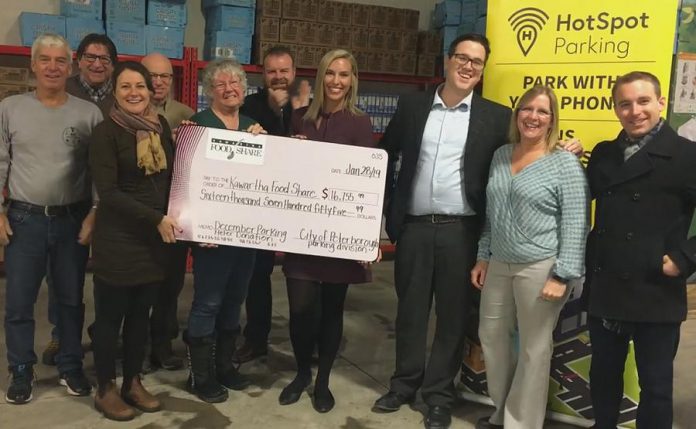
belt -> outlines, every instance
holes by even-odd
[[[474,218],[474,216],[453,215],[439,214],[431,214],[427,215],[407,215],[404,222],[411,223],[427,223],[436,224],[459,223]]]
[[[27,212],[34,214],[42,214],[49,217],[62,216],[79,211],[83,210],[89,206],[89,201],[81,201],[76,203],[65,205],[43,206],[15,200],[10,200],[8,206],[9,208]]]

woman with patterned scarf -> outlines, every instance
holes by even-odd
[[[95,327],[93,347],[98,386],[94,407],[110,419],[123,421],[134,418],[136,408],[144,412],[154,412],[162,408],[159,400],[145,390],[139,379],[147,341],[149,312],[157,293],[157,287],[165,278],[167,243],[175,243],[174,231],[179,226],[166,213],[173,161],[172,133],[165,119],[157,114],[150,102],[153,88],[148,70],[138,62],[123,62],[116,67],[113,77],[115,102],[108,117],[94,129],[90,149],[89,162],[95,186],[100,197],[93,242],[93,260],[95,307]],[[115,384],[116,372],[115,364],[118,333],[123,322],[123,383],[119,393]]]

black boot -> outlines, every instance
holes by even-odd
[[[217,403],[225,401],[228,397],[227,390],[216,380],[215,373],[215,341],[213,337],[188,337],[186,330],[184,333],[184,341],[187,345],[188,358],[190,371],[187,386],[188,391],[194,394],[202,400],[211,403]]]
[[[216,373],[218,382],[229,389],[236,390],[242,390],[250,385],[250,381],[243,375],[239,373],[232,359],[236,348],[235,344],[238,332],[235,330],[226,331],[222,330],[218,332],[216,347]]]

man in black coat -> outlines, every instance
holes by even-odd
[[[696,269],[696,239],[687,239],[687,233],[696,203],[696,144],[681,137],[659,117],[666,104],[656,77],[645,72],[631,72],[619,78],[612,91],[615,113],[623,128],[615,140],[602,142],[594,148],[587,170],[592,196],[596,201],[595,224],[588,239],[586,290],[589,300],[589,324],[593,353],[590,374],[592,398],[597,429],[617,428],[623,391],[623,373],[629,342],[633,339],[641,392],[637,415],[637,429],[667,429],[672,427],[672,395],[673,361],[678,347],[680,326],[687,314],[685,279]]]
[[[381,144],[389,153],[392,167],[400,157],[401,165],[396,182],[387,185],[387,231],[391,240],[396,243],[395,282],[398,304],[396,324],[396,368],[391,380],[390,391],[375,402],[374,410],[384,412],[396,411],[404,404],[412,401],[418,388],[429,408],[425,423],[426,428],[448,428],[451,421],[451,408],[455,400],[454,379],[461,364],[467,310],[471,305],[470,271],[475,262],[478,241],[485,212],[485,193],[490,163],[495,150],[506,142],[511,113],[510,109],[482,98],[473,92],[480,79],[490,51],[487,38],[477,34],[465,34],[454,40],[445,59],[446,81],[433,91],[402,96],[396,112],[387,129]],[[437,324],[430,356],[426,366],[426,340],[429,315],[434,296]]]

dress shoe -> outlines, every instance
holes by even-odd
[[[390,391],[389,392],[380,397],[374,404],[372,410],[374,412],[381,412],[385,413],[398,411],[402,405],[413,402],[413,397],[408,397],[396,392]]]
[[[302,377],[298,375],[292,382],[283,389],[280,395],[278,400],[280,405],[289,405],[294,403],[298,401],[306,387],[309,386],[311,380],[311,376],[307,377]]]
[[[494,424],[489,421],[489,417],[483,417],[478,420],[476,424],[475,429],[502,429],[505,427],[502,425]]]
[[[126,403],[144,412],[149,413],[160,411],[162,407],[161,402],[153,395],[146,390],[142,384],[139,376],[135,376],[130,382],[130,387],[125,382],[122,389],[121,396]]]
[[[239,364],[248,362],[260,357],[268,355],[268,350],[267,345],[259,346],[246,341],[240,348],[236,350],[232,356],[232,361]]]
[[[319,413],[326,413],[332,410],[335,404],[335,400],[332,394],[328,388],[320,391],[314,390],[313,398],[312,403],[314,409]]]
[[[159,344],[153,344],[150,358],[150,362],[154,368],[160,368],[172,371],[182,369],[184,365],[183,359],[173,354],[171,342],[167,341]]]
[[[101,387],[100,385],[94,399],[94,407],[108,419],[118,421],[127,421],[132,420],[135,416],[135,410],[124,402],[117,389],[115,383],[112,381]]]
[[[448,429],[451,424],[451,411],[449,407],[441,406],[430,406],[424,423],[426,429]]]

